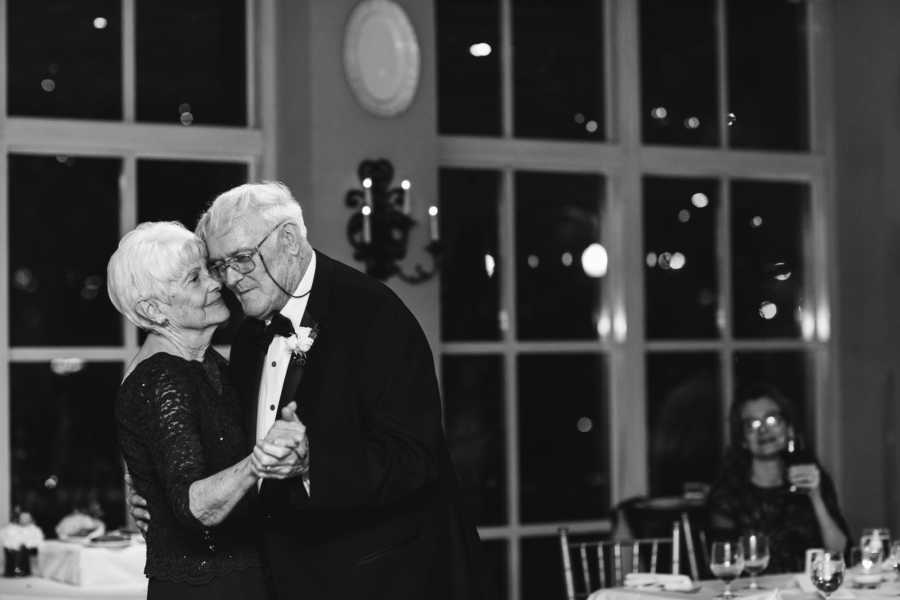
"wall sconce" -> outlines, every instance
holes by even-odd
[[[349,242],[354,249],[354,258],[365,263],[365,273],[382,280],[395,276],[409,283],[420,283],[431,278],[437,273],[441,251],[438,222],[438,207],[433,205],[428,207],[429,223],[429,242],[425,247],[433,262],[430,269],[416,263],[413,273],[406,273],[398,263],[406,257],[410,229],[417,223],[410,215],[412,208],[411,183],[407,180],[402,181],[400,187],[389,187],[395,173],[392,164],[386,159],[364,160],[359,166],[357,172],[362,188],[348,190],[345,199],[346,205],[354,210],[347,224],[347,234]]]

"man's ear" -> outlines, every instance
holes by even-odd
[[[292,222],[287,222],[281,229],[279,241],[288,252],[293,255],[299,255],[303,246],[303,237],[297,224]]]
[[[164,326],[168,324],[168,317],[163,309],[155,299],[141,299],[135,307],[135,312],[144,320],[150,324],[157,326]]]

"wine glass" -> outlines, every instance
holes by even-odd
[[[716,541],[712,543],[710,555],[710,571],[725,584],[723,592],[715,597],[729,599],[736,597],[730,587],[732,581],[739,576],[744,569],[744,559],[740,542],[728,541]]]
[[[819,591],[822,597],[827,600],[831,594],[840,587],[843,582],[845,569],[843,557],[841,553],[824,552],[812,563],[811,578],[812,582]]]
[[[860,541],[860,551],[861,565],[864,571],[870,571],[880,565],[890,551],[890,533],[888,529],[882,528],[867,528],[862,530],[862,535]]]
[[[763,532],[751,531],[741,538],[741,547],[744,559],[744,570],[750,574],[751,579],[748,588],[754,590],[764,589],[758,585],[757,579],[757,575],[766,569],[770,560],[769,544],[768,539]]]

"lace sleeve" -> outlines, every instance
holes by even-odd
[[[148,419],[147,427],[150,434],[150,452],[155,470],[160,476],[165,494],[176,518],[182,526],[192,529],[200,529],[204,527],[190,511],[189,490],[192,483],[204,477],[205,467],[204,454],[199,434],[199,425],[194,396],[197,392],[189,382],[189,377],[171,364],[168,368],[157,369],[148,383],[147,397]]]

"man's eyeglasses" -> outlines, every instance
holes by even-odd
[[[745,419],[743,421],[743,429],[745,434],[758,433],[764,426],[767,430],[780,428],[784,426],[785,420],[783,416],[779,413],[772,413],[761,418]]]
[[[274,232],[289,221],[282,221],[269,230],[254,248],[249,250],[239,251],[224,259],[210,262],[206,265],[211,276],[220,282],[224,282],[227,278],[227,271],[230,268],[242,275],[248,274],[255,269],[254,256],[259,253],[260,247],[269,237]]]

